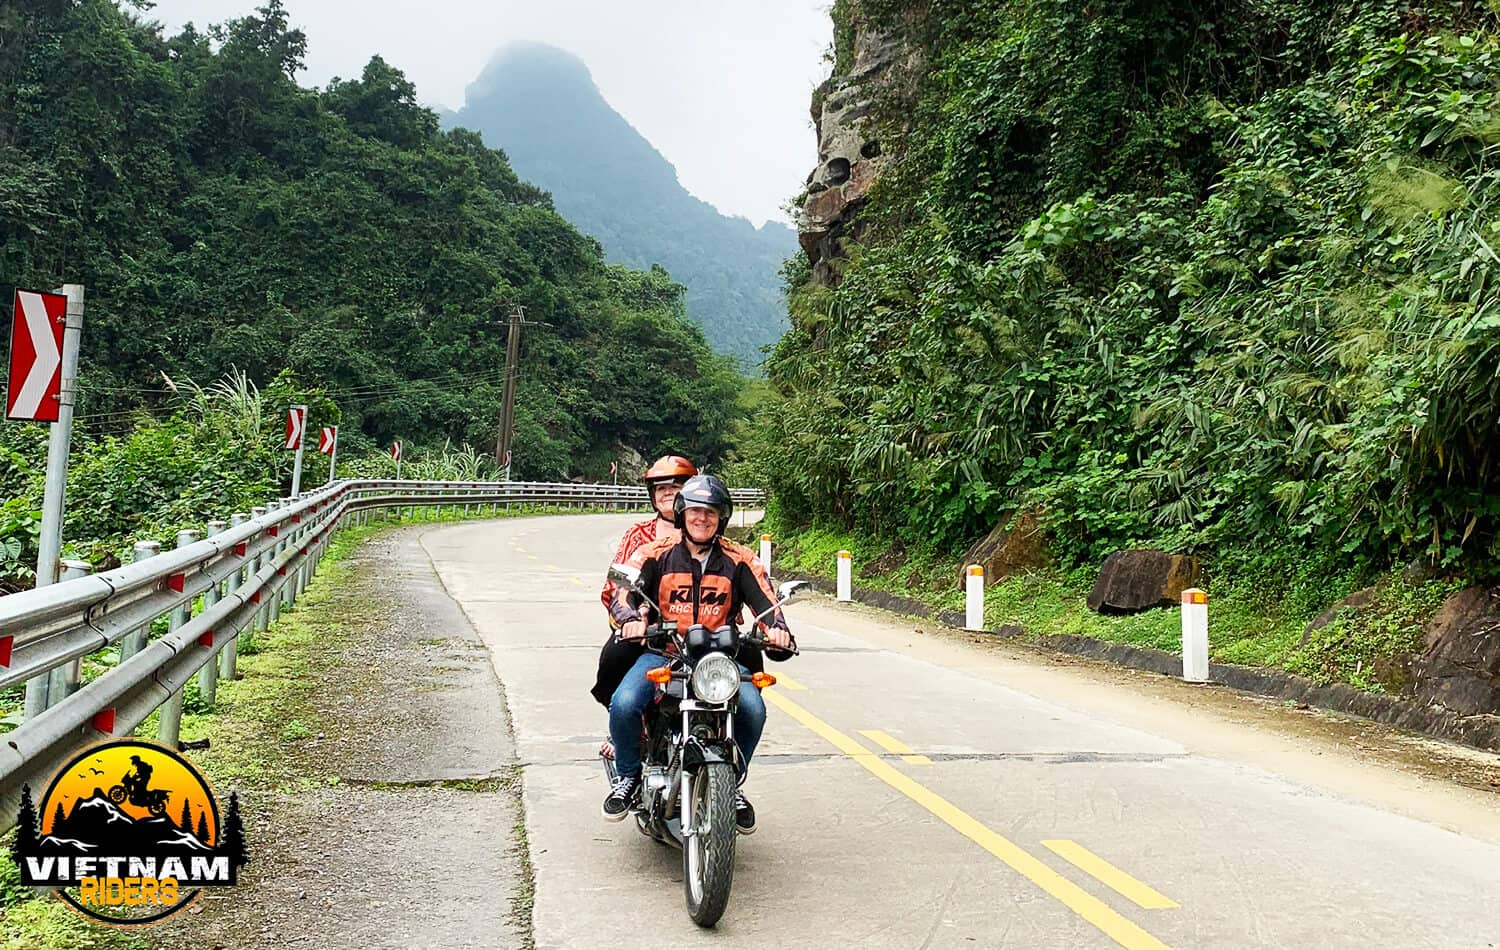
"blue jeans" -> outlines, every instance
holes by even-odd
[[[649,670],[665,665],[666,660],[654,654],[646,653],[639,658],[615,690],[610,703],[610,736],[615,749],[615,766],[619,776],[638,776],[641,770],[640,754],[642,715],[654,698],[656,686],[645,678]],[[744,778],[751,758],[762,734],[766,715],[766,707],[758,689],[751,682],[742,682],[733,722],[735,739],[740,753],[740,780]]]

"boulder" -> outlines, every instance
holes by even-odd
[[[987,586],[1005,578],[1048,567],[1051,563],[1046,537],[1039,520],[1039,511],[1028,509],[1013,517],[1007,516],[987,535],[966,551],[959,565],[957,583],[961,590],[965,588],[967,567],[973,563],[984,567]]]
[[[906,563],[906,552],[905,545],[898,541],[879,556],[866,561],[858,570],[858,576],[863,579],[869,580],[901,568]],[[907,584],[909,588],[914,585]]]
[[[1316,616],[1305,628],[1301,640],[1301,645],[1306,645],[1313,633],[1333,622],[1342,613],[1355,613],[1368,607],[1374,602],[1377,588],[1372,586],[1352,593]]]
[[[1179,605],[1182,592],[1195,584],[1201,574],[1197,558],[1155,550],[1128,550],[1113,553],[1104,562],[1098,579],[1087,600],[1088,607],[1096,612],[1110,614],[1136,613],[1156,607]]]
[[[1500,714],[1500,588],[1470,587],[1451,595],[1425,627],[1425,647],[1414,665],[1416,698],[1426,703],[1440,705],[1460,715]]]

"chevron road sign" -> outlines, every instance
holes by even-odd
[[[15,291],[6,408],[6,419],[55,422],[59,420],[62,368],[62,349],[67,302],[65,295],[22,290]]]

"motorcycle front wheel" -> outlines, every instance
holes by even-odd
[[[734,803],[737,784],[733,766],[727,762],[706,763],[687,777],[686,796],[691,796],[692,834],[685,834],[683,853],[684,881],[687,907],[692,920],[701,927],[713,927],[726,909],[732,884],[737,833],[735,823]]]

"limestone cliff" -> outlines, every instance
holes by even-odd
[[[812,264],[814,276],[820,283],[831,284],[837,281],[836,260],[841,257],[844,241],[859,237],[858,215],[886,157],[873,120],[877,99],[897,87],[899,78],[912,75],[919,65],[920,55],[903,43],[897,31],[872,23],[855,0],[847,4],[836,8],[836,66],[833,75],[814,92],[811,111],[817,134],[818,164],[806,180],[807,195],[799,217],[799,239]]]

